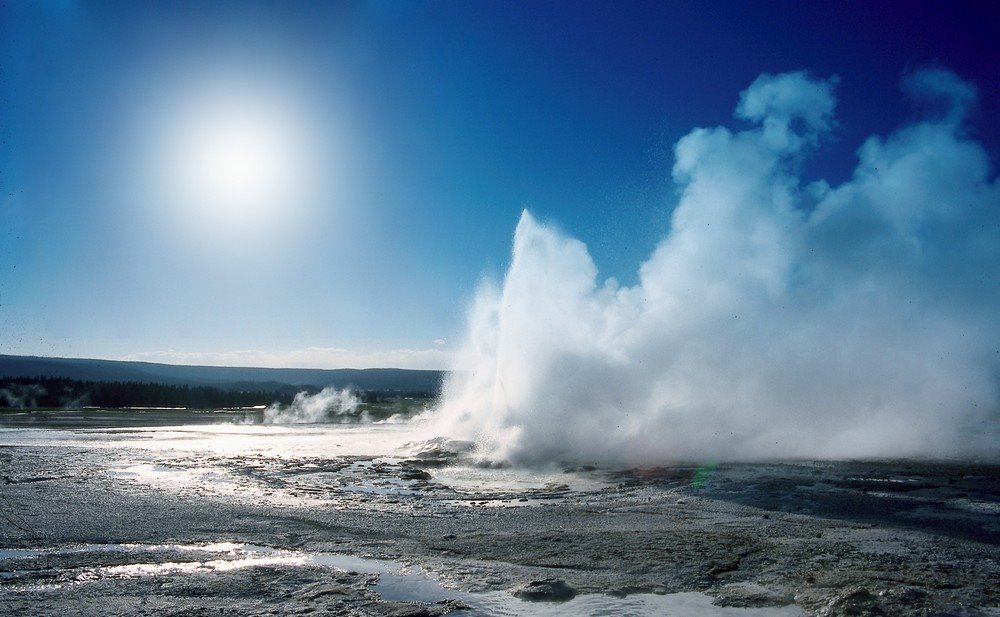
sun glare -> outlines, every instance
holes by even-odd
[[[277,224],[301,218],[305,213],[303,209],[316,190],[317,174],[313,173],[319,153],[307,106],[295,98],[293,90],[280,82],[207,83],[203,79],[171,94],[169,100],[160,102],[156,116],[152,121],[157,153],[149,166],[155,200],[165,214],[175,215],[193,231],[215,235],[272,229]]]
[[[293,132],[283,119],[252,109],[220,109],[191,120],[176,153],[179,159],[177,180],[186,198],[230,216],[253,216],[274,208],[295,195],[297,182],[303,180],[296,177],[296,149]]]

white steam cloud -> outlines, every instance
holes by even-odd
[[[330,386],[317,393],[300,392],[295,395],[290,406],[284,407],[277,404],[272,405],[264,410],[264,424],[333,423],[351,420],[355,415],[361,401],[357,395],[349,389],[339,390]]]
[[[797,174],[802,159],[834,127],[835,79],[816,79],[803,72],[760,76],[740,97],[735,116],[752,124],[746,131],[699,127],[676,143],[673,177],[682,192],[667,235],[640,269],[638,285],[622,288],[612,278],[601,285],[586,246],[524,213],[515,232],[512,262],[502,286],[484,284],[471,309],[467,353],[474,359],[473,370],[450,375],[438,415],[440,432],[476,441],[487,455],[517,462],[578,461],[642,465],[682,459],[751,459],[764,457],[997,456],[998,378],[1000,371],[1000,226],[1000,190],[985,152],[963,129],[964,112],[975,99],[975,89],[946,70],[925,70],[906,79],[905,89],[928,114],[885,138],[871,137],[860,147],[854,177],[835,188],[822,180],[803,185]]]

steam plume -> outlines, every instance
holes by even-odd
[[[740,96],[735,115],[753,126],[738,132],[723,127],[694,129],[676,144],[673,177],[681,191],[668,234],[639,269],[639,284],[624,288],[611,279],[601,284],[585,245],[523,213],[515,233],[511,266],[501,286],[484,282],[470,312],[467,354],[474,359],[471,371],[451,374],[438,415],[442,433],[474,440],[490,456],[526,463],[569,460],[642,465],[681,459],[750,459],[764,457],[839,457],[979,454],[997,458],[996,430],[1000,357],[1000,287],[996,275],[1000,256],[1000,189],[983,148],[969,137],[962,123],[976,90],[946,70],[926,70],[912,75],[903,85],[914,101],[933,113],[884,137],[870,137],[859,149],[853,178],[834,188],[822,180],[803,185],[797,173],[802,160],[834,126],[835,79],[816,79],[803,72],[761,76]]]
[[[268,407],[264,412],[264,424],[288,424],[337,422],[351,419],[357,410],[361,399],[349,389],[339,390],[335,388],[328,387],[315,394],[300,392],[295,395],[290,406],[285,407],[275,404]]]

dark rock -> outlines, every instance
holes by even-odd
[[[335,595],[349,596],[356,592],[349,586],[337,583],[321,582],[307,586],[297,594],[301,599],[308,600],[312,600],[326,596]]]
[[[432,478],[431,474],[426,471],[419,469],[407,469],[402,471],[400,475],[401,479],[408,480],[429,480]]]
[[[781,590],[747,582],[742,582],[725,585],[721,588],[713,601],[715,605],[726,607],[757,608],[789,605],[795,600],[789,595]]]
[[[564,581],[556,579],[546,579],[542,580],[532,581],[512,590],[514,596],[524,600],[533,601],[566,601],[571,599],[577,595],[577,591]]]
[[[388,602],[380,603],[377,608],[378,614],[388,617],[439,617],[460,610],[468,610],[469,606],[457,600],[450,599],[442,601],[432,605],[427,605],[405,602]]]
[[[472,607],[459,600],[453,599],[438,601],[437,605],[447,612],[459,610],[470,610]]]
[[[432,617],[439,614],[434,612],[428,607],[410,603],[383,603],[378,606],[379,613],[387,617]]]
[[[822,617],[864,617],[881,615],[885,614],[879,605],[877,597],[867,589],[857,586],[852,586],[847,588],[831,600],[818,614]]]

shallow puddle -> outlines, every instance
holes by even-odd
[[[379,575],[372,589],[384,600],[431,603],[449,599],[459,600],[471,608],[456,615],[537,616],[586,615],[649,615],[678,616],[701,615],[709,617],[768,616],[795,617],[803,614],[797,607],[746,609],[713,606],[711,597],[697,592],[666,594],[634,594],[623,598],[600,594],[581,594],[566,602],[529,602],[514,597],[507,591],[481,592],[476,593],[446,588],[434,574],[398,562],[331,553],[296,551],[243,543],[221,542],[204,544],[89,544],[40,549],[0,549],[0,591],[27,593],[109,579],[223,573],[251,567],[317,567],[349,572]],[[90,555],[95,562],[132,558],[130,562],[111,565],[92,565],[61,569],[46,567],[49,560],[68,556],[79,557]],[[42,571],[48,579],[42,584],[23,584]]]

